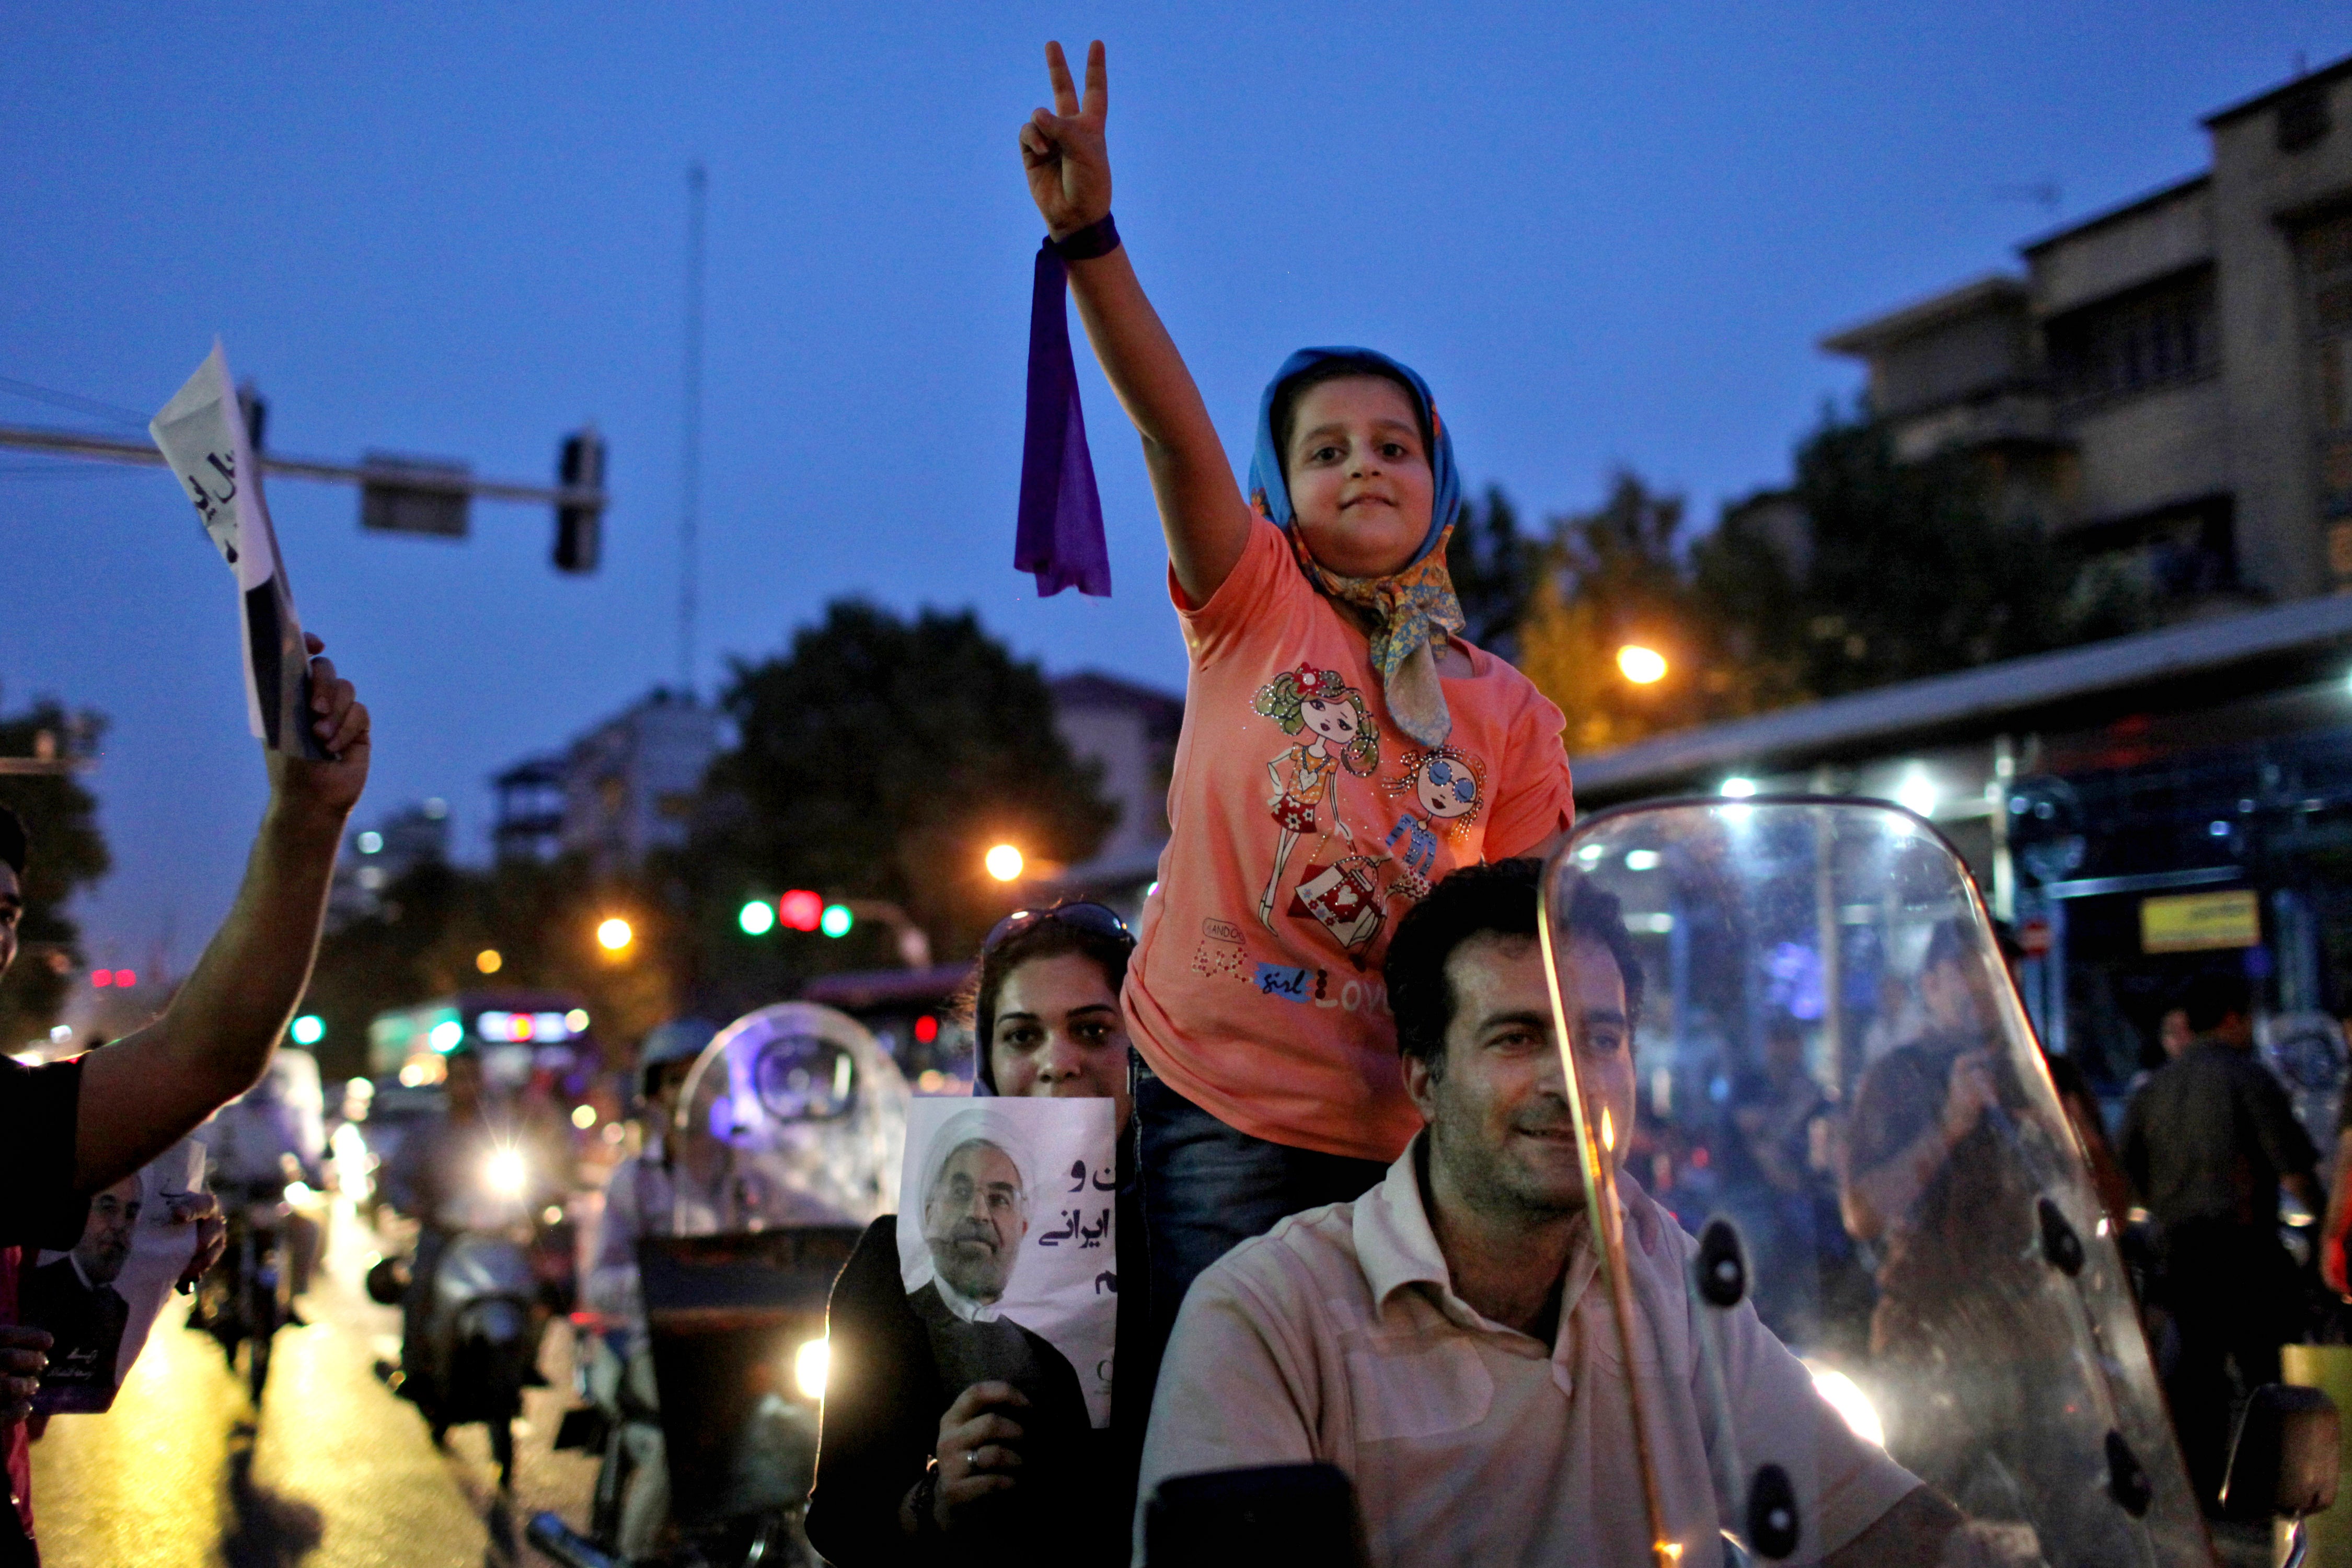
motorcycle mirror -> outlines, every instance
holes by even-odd
[[[2327,1510],[2336,1500],[2342,1432],[2338,1410],[2327,1395],[2316,1388],[2272,1384],[2254,1390],[2239,1422],[2221,1499],[2226,1517],[2251,1522],[2274,1516],[2293,1519]]]

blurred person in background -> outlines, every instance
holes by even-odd
[[[618,1499],[617,1551],[632,1563],[653,1555],[668,1515],[669,1489],[655,1376],[636,1257],[637,1242],[644,1237],[677,1235],[677,1185],[696,1178],[680,1162],[674,1125],[685,1083],[716,1028],[695,1020],[674,1020],[649,1033],[640,1053],[638,1084],[642,1104],[640,1152],[617,1165],[607,1182],[597,1238],[583,1295],[604,1323],[594,1342],[589,1373],[590,1394],[618,1425],[614,1440],[624,1445],[628,1478],[625,1496]],[[713,1193],[703,1199],[715,1212],[719,1201]]]
[[[2158,1024],[2158,1043],[2167,1061],[2178,1059],[2196,1042],[2197,1033],[2190,1024],[2187,1008],[2176,1006],[2168,1009],[2162,1015]]]
[[[306,1078],[311,1096],[317,1093],[317,1068],[309,1054],[289,1048],[282,1049],[260,1081],[215,1113],[197,1135],[206,1145],[206,1183],[217,1194],[226,1194],[229,1202],[278,1203],[290,1184],[300,1182],[315,1189],[322,1184],[324,1145],[318,1114],[306,1105],[300,1079]],[[322,1230],[317,1219],[295,1207],[286,1218],[291,1264],[290,1292],[297,1300],[307,1292],[321,1248]],[[301,1327],[307,1322],[296,1310],[289,1321]]]
[[[481,1055],[471,1043],[462,1043],[445,1055],[446,1107],[403,1136],[383,1174],[385,1200],[420,1226],[404,1300],[403,1393],[419,1393],[413,1382],[418,1375],[437,1380],[425,1331],[436,1270],[451,1239],[466,1228],[467,1215],[487,1198],[512,1198],[488,1191],[494,1155],[525,1150],[520,1203],[524,1212],[534,1212],[551,1188],[551,1173],[529,1156],[522,1129],[510,1105],[499,1102],[487,1089]]]
[[[14,1508],[0,1509],[0,1568],[37,1563],[25,1419],[49,1337],[16,1325],[24,1247],[73,1248],[83,1233],[90,1196],[131,1175],[260,1078],[310,978],[332,870],[346,821],[366,784],[372,753],[369,712],[328,659],[311,658],[313,728],[328,755],[322,762],[265,752],[270,795],[236,899],[226,919],[161,1017],[108,1047],[35,1068],[0,1058],[0,1189],[10,1200],[0,1207],[0,1433]],[[0,805],[0,973],[15,960],[30,846],[21,819]],[[201,1199],[173,1204],[174,1215],[200,1226],[191,1281],[222,1243],[216,1207]],[[312,656],[325,645],[309,637]]]
[[[1976,1518],[2034,1521],[2047,1530],[2084,1515],[2039,1450],[2042,1430],[2060,1428],[2074,1387],[2066,1311],[2047,1310],[2053,1273],[2042,1261],[2037,1237],[2018,1235],[1996,1216],[2032,1225],[2041,1191],[2033,1172],[2066,1164],[2072,1130],[2035,1110],[2009,1047],[1991,970],[1969,924],[1952,919],[1933,928],[1916,978],[1920,1032],[1865,1068],[1855,1090],[1839,1196],[1852,1237],[1876,1250],[1878,1299],[1870,1319],[1872,1372],[1897,1396],[1885,1404],[1888,1453]],[[2056,1541],[2053,1561],[2097,1555],[2087,1542]],[[1950,1375],[1953,1364],[1977,1369],[1966,1379]]]
[[[2302,1295],[2295,1265],[2277,1237],[2282,1184],[2314,1215],[2326,1209],[2315,1176],[2316,1153],[2279,1081],[2255,1058],[2248,983],[2241,976],[2208,973],[2190,983],[2181,1010],[2195,1039],[2136,1092],[2126,1110],[2120,1149],[2124,1169],[2155,1225],[2158,1272],[2155,1294],[2171,1315],[2179,1347],[2164,1383],[2185,1460],[2201,1503],[2210,1511],[2219,1507],[2233,1398],[2230,1363],[2245,1390],[2280,1380],[2280,1343],[2299,1334]]]
[[[1011,1561],[1047,1564],[1126,1562],[1136,1473],[1155,1368],[1129,1357],[1148,1338],[1141,1224],[1135,1201],[1130,1047],[1118,1000],[1134,940],[1115,912],[1083,901],[1008,917],[986,940],[967,995],[976,1045],[975,1095],[1109,1099],[1113,1103],[1118,1146],[1114,1245],[1120,1282],[1111,1432],[1076,1468],[1035,1463],[1031,1400],[1006,1382],[984,1381],[952,1389],[941,1378],[929,1331],[910,1305],[900,1270],[896,1215],[883,1215],[869,1227],[835,1286],[827,1318],[834,1355],[807,1531],[812,1543],[841,1568],[899,1563],[950,1551],[979,1562]]]

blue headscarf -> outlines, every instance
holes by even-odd
[[[1444,544],[1462,507],[1461,487],[1450,437],[1423,380],[1408,367],[1375,351],[1349,347],[1303,349],[1289,357],[1262,395],[1250,479],[1253,501],[1289,536],[1295,556],[1308,580],[1325,595],[1354,608],[1367,622],[1370,661],[1381,679],[1390,716],[1407,734],[1425,746],[1441,746],[1450,735],[1451,721],[1432,645],[1462,631],[1465,622],[1445,566]],[[1433,487],[1429,529],[1411,560],[1387,577],[1345,578],[1317,561],[1293,526],[1293,510],[1274,421],[1275,405],[1284,385],[1304,371],[1334,359],[1352,360],[1392,373],[1411,389],[1429,442]]]
[[[1293,518],[1283,455],[1277,448],[1273,421],[1276,400],[1285,384],[1317,364],[1335,358],[1368,362],[1393,374],[1410,387],[1432,447],[1429,457],[1434,481],[1429,531],[1408,565],[1426,558],[1459,514],[1463,497],[1450,435],[1437,414],[1430,389],[1417,372],[1381,353],[1361,347],[1332,346],[1301,349],[1288,357],[1262,394],[1249,479],[1252,497],[1276,524],[1288,532]]]

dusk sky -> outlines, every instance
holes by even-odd
[[[1500,484],[1530,518],[1591,506],[1619,465],[1688,497],[1695,518],[1785,475],[1791,442],[1860,376],[1814,346],[1822,333],[2014,261],[2016,244],[2206,166],[2200,116],[2352,50],[2352,7],[2148,0],[2126,5],[646,6],[8,5],[0,113],[0,376],[131,410],[117,423],[0,391],[0,419],[132,437],[222,336],[234,368],[268,395],[273,450],[350,461],[369,448],[465,458],[484,475],[546,480],[562,434],[593,417],[613,447],[604,570],[585,580],[553,572],[545,510],[479,503],[465,544],[361,534],[353,490],[283,479],[269,493],[298,604],[374,709],[378,755],[362,823],[428,795],[450,802],[463,856],[486,857],[490,774],[677,678],[686,169],[709,168],[701,690],[848,594],[901,607],[963,605],[1052,674],[1094,668],[1175,689],[1184,674],[1157,527],[1131,432],[1081,347],[1086,406],[1112,539],[1116,598],[1041,600],[1011,566],[1031,260],[1039,235],[1013,137],[1045,92],[1043,40],[1108,40],[1118,224],[1239,464],[1263,379],[1301,343],[1368,342],[1415,364],[1434,385],[1472,485]],[[0,531],[11,561],[0,635],[0,710],[48,692],[111,721],[95,785],[119,869],[79,910],[94,959],[185,965],[227,906],[265,789],[242,712],[230,578],[163,470],[102,468],[0,450]]]

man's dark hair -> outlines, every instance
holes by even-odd
[[[2179,1003],[2191,1030],[2200,1036],[2214,1032],[2231,1014],[2245,1015],[2250,1012],[2250,989],[2244,976],[2209,972],[2194,976],[2183,989]]]
[[[1298,404],[1311,388],[1334,381],[1368,377],[1384,380],[1397,386],[1404,395],[1409,406],[1413,407],[1425,458],[1434,464],[1433,436],[1417,390],[1393,369],[1374,360],[1355,356],[1339,356],[1319,361],[1288,378],[1277,387],[1270,411],[1272,430],[1276,441],[1276,458],[1286,479]]]
[[[9,866],[20,879],[25,875],[28,858],[28,837],[21,817],[9,806],[0,804],[0,862]]]
[[[1542,862],[1532,857],[1456,869],[1401,919],[1386,955],[1385,976],[1402,1056],[1418,1058],[1440,1073],[1455,1003],[1445,966],[1463,942],[1481,934],[1535,937],[1540,901]],[[1571,895],[1569,936],[1605,945],[1618,966],[1625,988],[1629,1033],[1638,1021],[1645,978],[1615,896],[1585,882]]]

